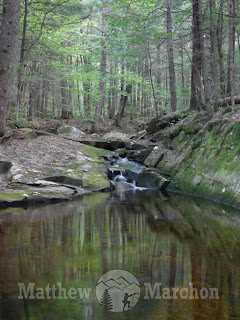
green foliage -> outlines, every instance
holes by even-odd
[[[227,106],[224,111],[223,114],[229,113],[232,112],[232,106],[231,105],[227,105]]]
[[[209,132],[213,131],[213,129],[216,134],[217,134],[224,123],[224,120],[219,120],[212,122],[213,121],[209,121],[206,127]]]
[[[232,139],[234,142],[239,144],[240,138],[240,122],[236,122],[232,127],[233,131],[231,132],[233,132]]]
[[[37,123],[36,121],[28,121],[22,118],[21,119],[15,120],[7,120],[7,125],[11,128],[30,128],[34,129],[36,127]]]

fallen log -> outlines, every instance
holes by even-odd
[[[172,113],[171,113],[162,117],[158,117],[151,120],[147,128],[146,129],[147,133],[151,134],[163,129],[170,125],[170,124],[175,123],[187,117],[188,113],[189,113],[190,109],[185,109],[178,112]]]
[[[231,97],[226,97],[222,99],[218,99],[217,102],[218,107],[226,107],[227,105],[231,105]],[[234,97],[235,101],[235,104],[240,104],[240,96],[236,96]]]

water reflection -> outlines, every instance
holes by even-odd
[[[151,191],[137,191],[117,195],[101,194],[87,195],[77,201],[66,203],[27,209],[10,209],[0,212],[0,290],[1,296],[0,319],[8,320],[17,319],[85,319],[185,319],[240,319],[240,229],[240,215],[238,210],[195,198],[179,195],[169,195]],[[143,288],[142,296],[139,302],[131,311],[119,314],[115,314],[104,311],[97,301],[94,292],[97,281],[106,272],[113,269],[123,269],[135,274]],[[145,282],[153,284],[161,282],[162,287],[187,287],[190,282],[197,288],[205,288],[218,287],[220,296],[220,300],[143,300]],[[25,283],[34,282],[37,287],[44,287],[61,282],[64,288],[93,288],[89,300],[17,300],[19,282]]]

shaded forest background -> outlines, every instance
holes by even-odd
[[[55,118],[68,119],[76,116],[92,122],[92,132],[97,131],[99,126],[107,118],[113,119],[118,127],[123,116],[133,119],[147,119],[161,115],[165,112],[172,112],[190,107],[195,110],[206,110],[210,116],[222,105],[231,105],[233,112],[238,99],[237,95],[239,91],[240,9],[238,0],[182,0],[151,0],[147,1],[135,0],[41,0],[4,0],[0,2],[1,20],[0,53],[0,136],[5,133],[7,121],[22,119],[30,121],[36,118],[49,119]]]

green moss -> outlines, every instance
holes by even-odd
[[[177,126],[173,126],[175,127],[169,129],[168,132],[168,136],[171,138],[177,137],[181,131],[182,129],[181,125]]]
[[[27,192],[21,191],[15,191],[11,190],[7,191],[9,190],[1,192],[0,193],[0,201],[17,201],[24,200],[22,199],[26,196],[23,195]]]
[[[191,123],[182,124],[182,126],[181,126],[183,131],[187,134],[194,134],[200,131],[202,127],[201,125],[196,123],[190,122]]]
[[[239,143],[240,139],[240,122],[236,122],[232,127],[232,138],[233,142]]]
[[[217,121],[213,121],[215,122],[209,121],[206,127],[209,132],[211,132],[213,130],[219,130],[221,128],[225,121],[223,120],[219,120]]]
[[[37,123],[36,121],[28,121],[25,119],[12,119],[14,120],[9,120],[7,121],[7,125],[12,128],[32,128],[32,129],[36,127]]]
[[[86,188],[101,189],[105,189],[109,188],[110,184],[109,179],[105,176],[96,170],[89,170],[88,172],[83,175],[83,187]]]
[[[223,114],[229,113],[232,112],[232,106],[231,105],[227,105],[227,106],[224,111]]]
[[[100,157],[101,157],[109,153],[110,152],[104,149],[98,148],[97,148],[90,146],[84,145],[83,148],[83,153],[88,156],[94,160],[98,162],[100,161]]]
[[[60,134],[68,134],[72,132],[72,127],[68,126],[67,126],[60,128],[58,132]]]

